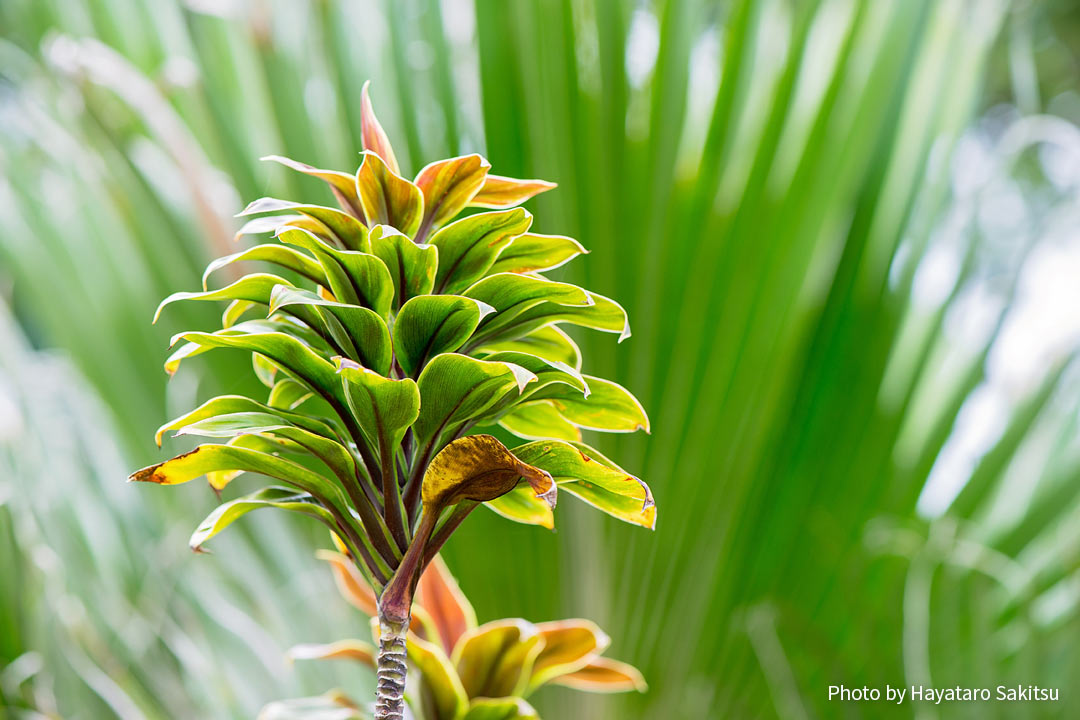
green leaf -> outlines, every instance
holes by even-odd
[[[380,259],[387,268],[395,289],[394,306],[399,307],[410,298],[430,293],[433,289],[438,261],[438,249],[431,245],[418,244],[392,227],[380,225],[371,229],[369,235],[372,245],[372,253]]]
[[[578,670],[584,667],[595,657],[603,653],[610,644],[610,638],[592,621],[581,619],[569,619],[559,621],[540,623],[535,625],[543,640],[542,647],[533,665],[529,686],[530,692],[555,678]]]
[[[156,323],[165,307],[175,302],[187,300],[202,301],[241,300],[260,304],[269,305],[270,297],[274,287],[278,285],[292,286],[287,280],[276,275],[261,273],[257,273],[244,276],[235,282],[221,289],[199,292],[177,292],[170,295],[160,303],[152,321]]]
[[[331,291],[339,302],[367,307],[384,318],[388,317],[394,294],[394,285],[386,265],[376,256],[363,252],[337,250],[309,232],[295,228],[285,230],[278,236],[281,241],[303,247],[313,253],[322,266]]]
[[[237,217],[255,214],[286,211],[292,211],[300,213],[316,220],[328,229],[345,249],[366,252],[370,250],[366,227],[355,217],[339,209],[316,205],[300,203],[267,197],[252,201]]]
[[[234,327],[240,320],[240,318],[250,310],[260,306],[260,303],[240,299],[231,301],[222,314],[222,329],[228,329]]]
[[[237,240],[246,235],[265,234],[269,233],[276,234],[282,227],[295,223],[305,224],[317,228],[321,232],[325,232],[328,238],[333,235],[326,226],[314,219],[304,215],[294,214],[288,215],[274,215],[250,218],[236,233],[234,238]]]
[[[542,647],[542,639],[534,625],[521,619],[509,619],[488,623],[465,633],[456,645],[452,658],[463,686],[470,698],[485,697],[497,698],[522,695],[527,688],[533,664]]]
[[[308,327],[289,318],[275,316],[267,319],[249,320],[215,332],[217,336],[228,337],[270,333],[282,333],[290,336],[308,347],[323,349],[325,342],[319,335]],[[204,353],[212,349],[214,345],[203,343],[186,342],[175,350],[166,360],[164,367],[167,373],[171,375],[177,371],[182,360]],[[260,374],[260,378],[268,388],[273,386],[274,379]],[[185,337],[183,332],[171,338],[170,345],[175,345]],[[260,373],[259,361],[255,360],[256,372]]]
[[[497,339],[515,337],[529,333],[549,324],[565,322],[571,324],[612,333],[619,333],[619,343],[631,336],[631,332],[626,312],[619,304],[610,299],[595,293],[587,292],[589,301],[581,304],[562,303],[552,300],[534,303],[529,307],[521,312],[505,319],[500,316],[498,324],[492,322],[492,327],[482,329],[486,338],[494,335]]]
[[[344,359],[338,359],[338,368],[348,405],[359,423],[361,431],[370,445],[378,449],[381,461],[386,466],[386,457],[393,458],[407,429],[415,422],[420,411],[421,396],[416,382],[410,379],[395,380]]]
[[[321,266],[309,256],[296,250],[277,244],[263,244],[254,246],[243,251],[215,259],[207,267],[202,278],[203,288],[206,289],[209,277],[216,271],[235,262],[248,261],[258,261],[272,263],[295,272],[317,284],[326,285],[326,280]]]
[[[540,272],[556,268],[568,262],[575,257],[588,252],[579,242],[569,237],[526,233],[514,239],[508,246],[504,248],[488,273],[510,272],[517,273]]]
[[[419,695],[425,718],[436,720],[454,720],[461,717],[468,705],[469,700],[453,665],[441,648],[414,635],[410,635],[406,644],[409,661],[419,672],[423,683]]]
[[[434,162],[424,167],[416,176],[415,183],[421,190],[424,196],[424,217],[417,237],[424,238],[430,230],[437,229],[459,214],[482,187],[491,165],[477,153]]]
[[[421,495],[425,513],[431,513],[434,518],[444,509],[463,501],[486,502],[506,494],[525,481],[537,497],[542,497],[551,507],[555,505],[555,486],[547,472],[535,468],[521,461],[495,438],[489,435],[470,435],[453,441],[440,451],[429,464],[424,474]]]
[[[428,359],[440,354],[457,350],[471,335],[485,315],[495,311],[492,307],[476,299],[452,295],[422,295],[411,299],[402,306],[395,320],[393,341],[395,356],[399,365],[406,375],[415,377],[424,366]]]
[[[436,445],[445,433],[452,433],[465,423],[480,416],[509,393],[521,393],[527,383],[535,380],[535,376],[523,368],[505,363],[491,363],[448,352],[433,358],[422,371],[417,382],[422,397],[420,412],[414,426],[418,447],[423,448],[428,445]]]
[[[348,173],[338,171],[318,169],[308,164],[277,155],[270,155],[259,159],[263,161],[273,161],[294,170],[322,180],[327,183],[335,198],[343,210],[347,211],[363,223],[365,219],[362,206],[358,198],[354,176]]]
[[[270,407],[290,410],[300,405],[313,395],[309,387],[291,378],[284,378],[273,385],[267,403]]]
[[[332,440],[340,440],[339,434],[332,424],[314,416],[309,413],[298,413],[264,404],[247,397],[238,395],[226,395],[215,397],[193,410],[161,426],[155,436],[156,443],[160,448],[162,436],[167,432],[174,431],[209,418],[236,413],[269,413],[285,418],[289,423]]]
[[[550,384],[529,395],[532,400],[547,399],[562,416],[579,427],[607,432],[634,432],[638,430],[650,431],[649,418],[638,400],[627,390],[620,385],[608,380],[586,375],[585,379],[591,392],[586,396],[565,387]]]
[[[522,203],[538,194],[543,193],[558,186],[554,183],[535,179],[521,180],[488,173],[483,186],[470,202],[468,206],[495,209],[510,208]]]
[[[274,291],[271,298],[270,311],[298,306],[309,306],[318,309],[329,332],[340,341],[344,335],[352,349],[351,355],[364,365],[383,375],[388,373],[391,365],[393,352],[389,330],[383,319],[375,312],[366,308],[325,299],[309,291],[279,285]]]
[[[439,264],[434,286],[439,293],[459,293],[487,274],[503,248],[515,238],[528,230],[532,222],[532,215],[522,209],[518,208],[512,210],[472,215],[450,224],[435,233],[430,242],[439,249]]]
[[[501,351],[515,351],[529,353],[550,360],[562,362],[580,371],[582,365],[580,350],[575,342],[561,329],[556,326],[544,326],[524,336],[499,341],[481,346],[475,352],[479,354],[488,354]]]
[[[473,700],[462,720],[539,720],[539,714],[530,704],[523,699],[518,697],[492,698],[481,697]]]
[[[569,441],[581,441],[580,429],[561,415],[549,401],[534,401],[513,408],[499,419],[499,424],[518,437],[531,440],[548,439],[559,439]]]
[[[370,223],[390,225],[411,238],[417,231],[424,213],[424,197],[420,188],[390,169],[378,154],[366,150],[356,176],[356,183],[365,214]]]
[[[398,162],[388,138],[374,112],[369,93],[369,80],[362,87],[361,110],[362,145],[365,151],[369,151],[379,156],[393,173],[400,174]]]
[[[643,481],[627,472],[596,451],[585,445],[553,440],[544,440],[526,444],[513,449],[513,453],[524,462],[544,470],[552,476],[559,488],[575,495],[616,518],[651,529],[655,526],[656,510],[650,489]]]
[[[176,435],[193,435],[206,437],[227,438],[253,434],[284,438],[301,447],[323,462],[343,483],[350,482],[356,471],[355,460],[345,446],[338,441],[296,426],[284,414],[267,412],[237,412],[217,415],[194,422],[185,424],[178,429]]]
[[[232,348],[250,351],[262,355],[311,387],[326,399],[340,401],[339,407],[344,407],[344,399],[334,366],[328,361],[296,338],[282,332],[266,332],[236,335],[218,333],[188,332],[177,336],[196,345],[208,348]]]
[[[497,313],[485,319],[472,345],[479,346],[523,336],[539,328],[539,325],[528,329],[518,329],[521,324],[520,317],[534,307],[547,304],[566,310],[574,306],[590,306],[595,302],[590,293],[574,285],[552,281],[542,277],[509,273],[500,273],[483,278],[460,294],[483,301],[496,309]]]
[[[520,402],[524,402],[531,398],[540,396],[543,390],[554,384],[558,384],[566,387],[555,388],[551,392],[561,397],[564,393],[580,395],[585,398],[589,397],[591,389],[584,376],[574,368],[564,363],[523,352],[511,351],[501,351],[485,357],[485,361],[511,363],[524,368],[538,377],[521,393]]]
[[[220,505],[202,521],[189,540],[189,545],[194,549],[198,549],[206,542],[244,515],[254,510],[271,507],[298,513],[314,517],[332,530],[337,530],[332,514],[315,501],[310,494],[283,487],[270,486]]]
[[[541,526],[550,529],[554,529],[554,515],[550,504],[542,498],[537,497],[529,485],[522,485],[499,497],[485,503],[487,507],[499,515],[507,519],[524,524]]]

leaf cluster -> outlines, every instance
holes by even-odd
[[[532,215],[518,205],[554,185],[493,175],[486,160],[475,154],[430,163],[411,180],[404,176],[365,95],[363,159],[355,174],[325,170],[276,156],[268,159],[327,182],[337,208],[262,197],[239,214],[251,217],[239,234],[272,233],[275,240],[214,260],[205,271],[203,291],[177,293],[163,300],[157,314],[175,302],[227,301],[220,330],[178,333],[165,367],[171,375],[188,358],[216,349],[250,352],[255,373],[267,388],[266,398],[220,395],[159,429],[158,444],[166,431],[213,439],[191,451],[133,473],[133,480],[177,485],[204,475],[218,492],[242,471],[260,474],[279,483],[222,504],[200,525],[190,541],[195,549],[247,512],[269,506],[314,517],[338,535],[379,592],[396,576],[398,608],[405,618],[414,585],[429,561],[468,513],[481,503],[510,520],[551,528],[557,490],[562,490],[622,520],[652,528],[656,511],[647,485],[580,441],[582,429],[622,433],[648,428],[648,417],[632,394],[616,383],[583,373],[580,349],[560,326],[573,325],[629,336],[626,313],[616,301],[543,275],[586,251],[574,239],[531,232]],[[274,272],[251,272],[212,290],[209,282],[234,264],[251,261],[272,265]],[[511,449],[482,429],[498,425],[526,442]]]

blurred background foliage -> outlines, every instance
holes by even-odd
[[[611,654],[640,666],[652,687],[647,695],[590,699],[547,688],[535,700],[546,717],[1016,716],[1009,706],[890,707],[829,704],[826,686],[1032,684],[1062,687],[1064,706],[1024,707],[1025,717],[1080,713],[1071,685],[1080,674],[1080,450],[1077,443],[1080,174],[1079,9],[1069,0],[730,0],[515,0],[3,0],[0,4],[0,545],[0,705],[15,717],[252,717],[266,701],[343,687],[363,697],[371,676],[332,664],[286,667],[289,644],[365,635],[364,619],[340,604],[327,572],[311,558],[323,534],[273,514],[255,517],[204,557],[187,552],[185,537],[214,503],[206,487],[166,493],[123,485],[129,469],[160,459],[151,430],[200,399],[254,382],[243,358],[209,356],[168,382],[161,366],[171,332],[209,322],[210,309],[181,307],[151,327],[152,308],[170,291],[196,289],[205,262],[233,248],[234,213],[262,194],[329,202],[318,182],[255,161],[269,153],[351,171],[359,161],[359,87],[371,78],[376,105],[407,171],[450,154],[481,151],[501,174],[557,180],[561,188],[534,201],[539,231],[573,235],[594,252],[567,272],[627,306],[635,332],[627,344],[581,335],[596,374],[617,376],[651,411],[654,435],[618,438],[617,456],[652,485],[662,512],[653,535],[562,506],[556,534],[474,514],[445,554],[482,619],[592,617],[614,636]]]

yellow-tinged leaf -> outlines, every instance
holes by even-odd
[[[548,360],[560,361],[580,371],[582,366],[580,349],[565,331],[554,325],[548,325],[540,328],[522,337],[510,338],[499,342],[483,345],[474,352],[479,355],[509,350],[529,353]]]
[[[424,717],[436,720],[454,720],[461,717],[468,704],[468,696],[451,662],[444,651],[436,644],[411,635],[405,644],[410,663],[418,670],[422,680],[421,690],[418,694]]]
[[[400,168],[389,140],[374,112],[370,97],[369,90],[370,80],[363,84],[361,102],[361,138],[363,149],[377,154],[395,174],[400,174]]]
[[[274,438],[261,435],[241,435],[227,440],[227,445],[273,454],[282,450],[291,449],[293,443],[283,438]],[[206,473],[207,484],[218,494],[233,480],[245,471],[239,470],[223,470],[219,471],[210,471]]]
[[[537,496],[545,498],[551,506],[555,505],[555,486],[549,473],[522,462],[494,437],[489,435],[471,435],[453,441],[440,451],[430,463],[425,473],[422,486],[422,501],[426,511],[436,516],[441,510],[464,500],[483,502],[492,500],[512,490],[522,480],[527,481]]]
[[[522,619],[506,619],[485,624],[463,635],[455,648],[452,658],[465,689],[470,697],[491,697],[520,696],[526,690],[534,661],[542,647],[543,641],[534,625]]]
[[[162,463],[152,465],[137,471],[129,477],[129,481],[154,483],[168,485],[184,483],[213,471],[243,471],[261,474],[305,491],[320,499],[340,518],[348,518],[351,514],[342,491],[339,486],[327,478],[295,462],[259,451],[231,445],[205,444]]]
[[[603,693],[625,692],[632,691],[645,692],[648,686],[640,672],[629,664],[601,657],[594,657],[582,668],[572,673],[552,679],[551,684],[560,685],[583,691]]]
[[[561,490],[568,492],[610,515],[625,521],[651,529],[655,527],[656,509],[649,487],[640,479],[628,473],[598,452],[583,444],[555,440],[531,442],[514,448],[513,453],[523,461],[549,472]]]
[[[475,612],[441,557],[437,555],[430,563],[420,579],[414,595],[414,602],[426,611],[436,629],[443,648],[446,653],[451,653],[459,638],[467,631],[477,626]]]
[[[420,241],[432,230],[437,229],[460,213],[483,186],[490,165],[481,155],[473,154],[430,163],[418,173],[414,182],[421,190],[424,196],[424,216],[418,236]]]
[[[462,720],[538,720],[539,716],[536,710],[523,699],[518,697],[505,697],[503,698],[478,698],[474,699]]]
[[[650,423],[646,412],[634,395],[621,385],[605,379],[586,375],[585,379],[590,389],[589,395],[585,396],[566,386],[550,385],[538,391],[531,399],[545,399],[552,404],[559,414],[579,427],[606,432],[635,432],[639,430],[650,431]]]
[[[369,222],[373,224],[387,224],[411,237],[417,232],[424,212],[424,198],[420,188],[390,169],[379,155],[365,150],[363,162],[357,172],[356,183],[360,199]]]
[[[541,193],[557,187],[555,183],[534,179],[525,180],[496,175],[488,173],[483,186],[470,202],[469,206],[496,209],[503,209],[513,207]]]
[[[533,233],[525,233],[514,239],[508,246],[504,248],[490,269],[489,273],[508,272],[518,273],[547,271],[561,266],[577,256],[588,252],[578,241],[565,236],[545,235]]]
[[[538,401],[528,403],[515,408],[509,413],[500,418],[499,424],[515,435],[524,439],[535,440],[552,438],[570,441],[578,441],[582,439],[580,429],[561,415],[549,401]]]
[[[541,498],[536,497],[529,486],[524,485],[514,489],[502,496],[486,503],[485,506],[504,518],[524,524],[541,526],[550,530],[554,528],[554,516],[551,506]]]
[[[533,665],[530,688],[535,689],[556,677],[570,673],[585,667],[593,657],[602,653],[610,645],[610,638],[592,621],[581,619],[568,619],[554,622],[537,623],[536,627],[544,641],[543,646]]]
[[[342,659],[359,662],[373,668],[376,666],[376,648],[368,643],[357,640],[348,639],[325,644],[299,644],[292,647],[288,652],[288,657],[291,661],[300,660]]]

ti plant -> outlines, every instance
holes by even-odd
[[[602,657],[611,640],[593,622],[579,618],[535,624],[521,619],[503,619],[478,626],[474,610],[439,557],[435,557],[418,583],[406,645],[414,678],[406,697],[415,717],[424,720],[539,719],[538,713],[525,699],[543,685],[553,684],[590,692],[644,691],[646,685],[639,671],[631,665]],[[354,568],[346,554],[320,550],[320,556],[331,562],[340,591],[353,605],[372,618],[372,635],[378,640],[377,601],[374,592]],[[291,659],[342,659],[374,666],[377,654],[374,646],[361,640],[343,640],[330,643],[298,645],[290,650]],[[263,718],[305,717],[303,709],[328,708],[343,717],[361,717],[354,702],[338,692],[318,697],[272,703],[263,711]]]
[[[211,262],[203,280],[240,261],[270,263],[285,275],[254,271],[219,289],[175,293],[157,311],[176,301],[229,301],[218,331],[179,333],[164,367],[172,374],[185,359],[219,347],[251,352],[256,375],[270,390],[264,401],[237,395],[219,396],[166,425],[157,432],[224,439],[135,472],[130,479],[172,485],[204,476],[218,492],[240,472],[257,473],[282,483],[221,504],[191,539],[196,548],[247,511],[271,506],[312,516],[337,533],[378,596],[379,640],[375,718],[403,718],[407,631],[415,586],[426,566],[469,513],[480,503],[513,521],[550,527],[558,488],[620,519],[652,528],[656,511],[647,485],[580,441],[580,428],[621,433],[648,428],[648,419],[634,396],[614,382],[582,374],[579,348],[559,326],[566,323],[628,336],[625,310],[609,298],[540,275],[585,252],[573,238],[531,233],[532,215],[517,205],[554,185],[491,175],[487,161],[475,154],[430,163],[411,181],[402,176],[392,149],[364,91],[362,106],[363,159],[355,175],[316,168],[280,157],[269,158],[327,183],[340,208],[263,198],[252,203],[240,215],[258,215],[240,230],[244,234],[273,232],[280,243],[261,244]],[[491,434],[469,434],[493,424],[528,442],[509,449]],[[489,209],[454,219],[469,208]]]

